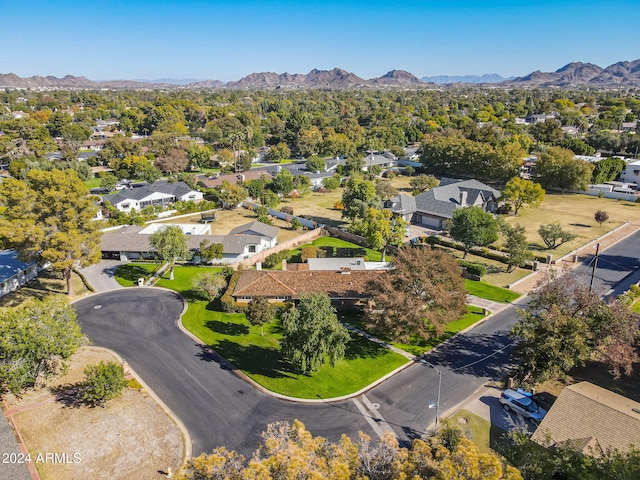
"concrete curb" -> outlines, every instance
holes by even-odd
[[[112,355],[122,364],[125,369],[125,373],[129,373],[142,385],[145,390],[176,425],[182,433],[184,445],[183,459],[181,469],[185,466],[187,461],[191,459],[192,455],[192,441],[189,433],[186,427],[181,420],[160,398],[126,362],[118,353],[110,349],[104,347],[88,346],[89,349],[94,349],[108,352]],[[186,311],[186,301],[182,296],[171,290],[163,289],[177,295],[183,301],[183,312],[180,316]],[[86,297],[73,300],[72,304]],[[136,287],[139,288],[159,288],[157,287]],[[96,295],[108,292],[100,292],[91,295]],[[114,289],[113,291],[122,289]]]

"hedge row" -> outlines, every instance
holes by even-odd
[[[486,274],[486,270],[485,266],[477,263],[462,260],[458,260],[459,265],[466,269],[469,274],[481,277]]]

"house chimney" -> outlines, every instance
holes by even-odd
[[[468,193],[465,191],[461,190],[460,193],[460,205],[463,207],[467,205],[467,197]]]
[[[288,260],[284,259],[282,261],[282,271],[286,271],[287,269],[287,261]]]
[[[256,270],[258,270],[258,271],[262,270],[262,263],[260,262],[256,262]]]

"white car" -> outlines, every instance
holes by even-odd
[[[518,391],[510,389],[506,389],[501,395],[499,400],[505,411],[512,411],[528,419],[537,426],[543,418],[547,412],[536,404],[535,400],[531,398],[531,395]]]

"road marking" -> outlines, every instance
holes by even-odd
[[[353,400],[356,405],[377,434],[381,438],[385,431],[391,432],[395,436],[397,436],[395,432],[388,423],[382,416],[378,410],[380,406],[378,403],[374,404],[364,394],[360,396],[361,402],[354,398]]]

